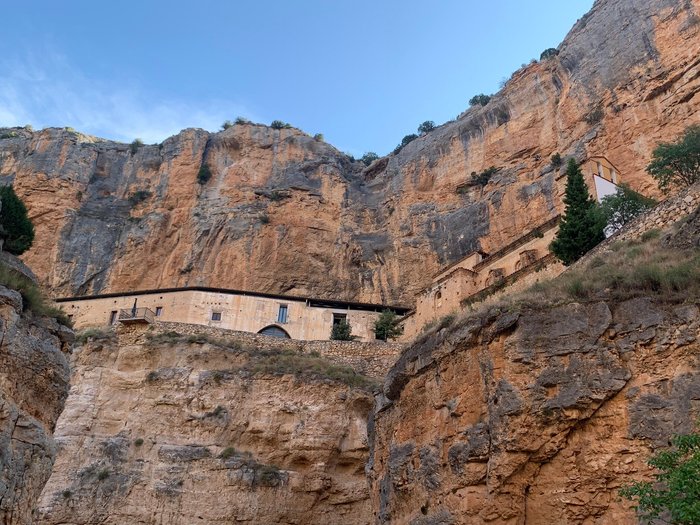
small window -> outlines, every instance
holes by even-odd
[[[221,321],[222,315],[222,313],[220,312],[212,312],[211,316],[211,320],[214,321]]]
[[[161,316],[163,309],[163,307],[159,306],[157,307],[156,308],[155,314],[157,317]]]
[[[109,321],[109,325],[114,325],[117,319],[117,311],[111,311]]]
[[[288,313],[288,309],[287,305],[279,305],[278,315],[277,322],[282,324],[287,323]]]
[[[347,314],[335,313],[333,313],[333,325],[337,325],[344,321],[346,321],[347,317]]]

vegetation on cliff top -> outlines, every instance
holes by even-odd
[[[682,188],[700,181],[700,125],[694,125],[687,128],[681,137],[671,143],[660,143],[654,150],[652,154],[652,160],[647,167],[647,172],[657,180],[660,189],[665,192],[669,192],[673,188]]]
[[[16,291],[21,294],[23,303],[23,310],[28,310],[39,316],[52,317],[65,326],[72,327],[72,322],[68,316],[62,310],[51,305],[36,284],[4,264],[0,263],[0,285]]]
[[[366,390],[371,390],[377,386],[374,380],[357,372],[349,366],[335,364],[314,352],[306,353],[300,350],[288,349],[266,349],[255,347],[231,337],[219,338],[204,334],[185,335],[172,331],[147,334],[147,345],[199,344],[210,344],[240,354],[246,358],[246,362],[233,368],[228,372],[248,372],[254,374],[281,375],[291,375],[306,380],[330,380]],[[225,375],[224,371],[219,371],[219,380]],[[157,373],[152,372],[153,378],[157,378]]]

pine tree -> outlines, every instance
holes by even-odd
[[[566,208],[556,237],[550,246],[551,251],[566,265],[572,264],[604,239],[604,222],[595,201],[590,196],[581,171],[575,160],[570,159],[567,169],[567,182],[564,200]]]
[[[9,252],[16,255],[20,255],[30,248],[34,239],[34,228],[28,216],[27,210],[24,204],[16,194],[11,186],[4,186],[0,188],[0,225],[4,239],[4,249]]]

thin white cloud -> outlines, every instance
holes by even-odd
[[[117,86],[107,85],[103,82],[89,78],[68,63],[62,56],[48,52],[39,57],[30,54],[22,61],[0,60],[0,126],[21,126],[31,123],[35,128],[69,126],[86,133],[106,138],[129,142],[138,137],[148,143],[161,141],[185,128],[198,127],[210,130],[218,130],[223,121],[240,115],[255,121],[262,120],[241,104],[229,101],[210,100],[195,104],[181,100],[156,100],[134,83]]]

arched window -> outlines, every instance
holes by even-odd
[[[290,338],[289,334],[285,330],[278,326],[274,325],[270,325],[257,332],[260,334],[274,337],[283,338]]]

